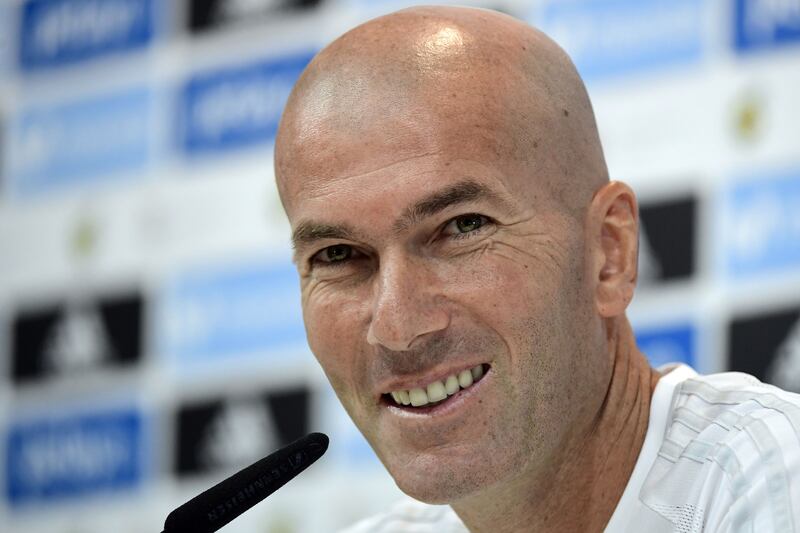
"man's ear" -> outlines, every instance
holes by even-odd
[[[638,243],[638,234],[639,228],[637,203],[635,195],[631,188],[622,182],[612,181],[596,192],[589,209],[587,219],[588,241],[591,247],[590,251],[593,263],[593,274],[596,284],[595,299],[597,311],[602,317],[607,318],[623,314],[632,299],[637,279]]]

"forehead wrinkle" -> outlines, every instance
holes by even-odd
[[[383,165],[377,165],[373,168],[359,172],[332,177],[328,176],[311,176],[304,179],[298,179],[300,189],[304,194],[305,199],[313,199],[342,191],[342,183],[352,179],[366,178],[373,174],[380,172],[388,172],[398,165],[407,164],[416,160],[427,158],[433,156],[438,156],[442,154],[442,150],[437,149],[411,155],[394,160],[391,163]]]

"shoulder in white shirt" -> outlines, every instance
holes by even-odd
[[[752,376],[735,372],[701,376],[685,365],[659,368],[665,375],[659,380],[652,399],[648,428],[640,454],[630,479],[605,532],[692,533],[750,532],[800,533],[800,396],[760,382]],[[450,507],[426,505],[409,498],[398,503],[386,513],[359,522],[342,533],[466,533],[466,529]]]

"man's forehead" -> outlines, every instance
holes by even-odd
[[[298,218],[300,213],[307,211],[323,212],[340,210],[343,205],[368,207],[373,205],[380,210],[397,209],[418,201],[422,198],[460,183],[469,182],[481,187],[482,192],[492,192],[496,195],[508,195],[513,187],[508,180],[508,166],[452,151],[408,151],[414,154],[405,157],[394,152],[384,157],[372,159],[365,155],[364,172],[340,173],[332,166],[329,174],[310,176],[297,176],[292,186],[293,198],[298,216],[290,217],[290,221]],[[374,160],[382,164],[368,164]]]
[[[349,165],[354,161],[379,167],[380,161],[371,161],[386,153],[399,158],[414,155],[398,153],[414,144],[417,151],[449,150],[447,144],[485,149],[495,152],[517,150],[516,156],[528,155],[531,124],[545,121],[547,117],[532,117],[531,108],[545,109],[550,95],[537,84],[533,84],[520,64],[519,53],[497,45],[497,39],[485,39],[475,43],[476,25],[466,30],[453,21],[418,18],[404,38],[371,43],[370,37],[386,29],[376,21],[370,30],[355,31],[336,41],[314,60],[293,92],[284,115],[276,144],[276,168],[279,179],[303,174],[307,178],[326,173],[306,168],[299,172],[291,172],[292,168],[314,157],[323,167],[333,162]],[[345,169],[346,174],[367,171],[363,167]]]
[[[420,174],[428,174],[427,180],[442,179],[441,172],[453,164],[466,167],[459,178],[467,175],[496,178],[523,174],[531,168],[531,160],[539,159],[539,155],[531,148],[530,130],[537,128],[527,125],[525,133],[518,131],[522,126],[507,118],[495,101],[485,106],[480,103],[447,109],[425,101],[398,105],[393,115],[376,114],[360,128],[338,128],[334,123],[293,139],[280,166],[279,179],[285,206],[291,221],[296,203],[341,192],[357,195],[359,190],[398,186]],[[542,116],[539,127],[544,129],[547,119]]]

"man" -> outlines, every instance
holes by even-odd
[[[656,372],[637,348],[625,313],[637,279],[637,204],[630,187],[609,180],[588,95],[568,56],[546,36],[509,17],[484,10],[428,7],[410,9],[370,21],[339,38],[313,59],[288,100],[276,143],[276,173],[280,194],[291,224],[309,344],[342,403],[401,489],[416,500],[445,507],[406,502],[387,514],[358,524],[352,531],[570,532],[575,531],[795,531],[800,525],[800,399],[741,374],[698,377],[688,366]]]

